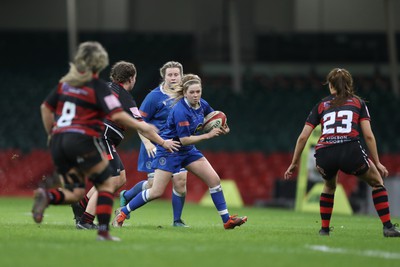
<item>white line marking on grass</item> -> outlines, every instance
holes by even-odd
[[[323,245],[306,245],[306,248],[308,248],[312,250],[330,253],[343,254],[359,255],[361,256],[374,257],[388,259],[400,259],[400,253],[391,252],[376,250],[367,250],[361,251],[342,248],[338,248],[330,247]]]

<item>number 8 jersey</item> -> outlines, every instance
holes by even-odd
[[[364,101],[357,97],[348,98],[343,105],[335,107],[331,107],[331,102],[334,98],[333,94],[321,100],[317,105],[316,104],[308,116],[306,124],[314,128],[319,124],[321,124],[321,135],[315,149],[317,149],[337,144],[360,140],[360,122],[363,120],[370,120],[368,109]]]
[[[112,93],[105,82],[94,77],[91,81],[80,87],[73,87],[66,83],[59,83],[55,91],[54,89],[45,100],[44,103],[51,111],[55,112],[55,124],[52,130],[52,134],[68,132],[79,133],[96,137],[100,137],[104,130],[104,125],[103,121],[106,116],[118,111],[122,111],[121,103]]]

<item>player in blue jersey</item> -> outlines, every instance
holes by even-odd
[[[327,75],[326,83],[329,87],[330,95],[322,100],[313,108],[308,117],[305,125],[297,141],[292,161],[284,175],[285,179],[289,179],[299,164],[301,154],[310,135],[315,127],[320,123],[322,129],[321,136],[315,148],[316,167],[324,180],[324,187],[320,197],[321,228],[318,234],[326,236],[330,236],[330,221],[333,209],[338,170],[353,175],[368,183],[372,190],[373,203],[383,225],[383,236],[388,237],[400,237],[400,231],[391,221],[389,207],[388,195],[382,177],[388,177],[388,172],[385,166],[380,163],[375,138],[370,125],[370,116],[365,102],[354,93],[352,75],[345,69],[335,68]],[[360,128],[369,151],[369,158],[360,142]]]
[[[160,74],[163,80],[161,84],[146,96],[140,107],[140,112],[143,118],[146,122],[154,125],[162,132],[166,125],[166,121],[171,108],[171,102],[169,94],[174,86],[180,83],[183,75],[183,67],[181,63],[173,61],[169,61],[162,66],[160,70]],[[123,207],[139,193],[144,190],[152,187],[154,175],[154,170],[151,166],[156,150],[156,145],[143,136],[139,134],[142,141],[138,161],[138,170],[142,172],[146,172],[148,179],[139,182],[130,189],[121,191],[120,196],[120,206]],[[181,218],[183,207],[185,202],[187,173],[186,169],[183,168],[172,175],[173,189],[172,196],[173,218],[173,226],[178,227],[188,227]]]
[[[156,132],[155,127],[131,117],[123,109],[119,100],[114,96],[105,82],[99,78],[99,74],[108,64],[108,54],[102,45],[97,42],[85,42],[80,44],[73,61],[70,65],[70,70],[59,82],[55,89],[49,94],[41,106],[41,113],[43,125],[48,135],[52,158],[58,172],[63,178],[64,188],[38,188],[35,192],[32,213],[33,218],[36,223],[42,223],[45,209],[50,205],[60,205],[69,204],[79,201],[84,195],[85,182],[86,178],[94,184],[98,192],[96,211],[99,223],[97,240],[117,241],[120,239],[109,235],[109,222],[111,217],[115,184],[111,181],[112,172],[109,166],[109,162],[104,156],[105,149],[100,137],[105,127],[103,121],[107,116],[113,121],[119,124],[139,131],[148,138],[172,152],[180,145],[176,142],[162,139]]]
[[[150,189],[145,190],[134,198],[125,206],[121,209],[113,221],[113,225],[122,226],[128,214],[152,200],[156,199],[162,196],[171,178],[172,174],[178,172],[181,168],[185,168],[189,171],[194,174],[207,184],[214,204],[222,219],[223,223],[225,229],[232,229],[243,224],[247,221],[247,217],[230,216],[220,182],[220,178],[211,165],[201,152],[193,144],[228,133],[229,129],[227,124],[225,128],[215,128],[208,133],[202,133],[202,127],[205,116],[214,110],[205,100],[201,98],[202,92],[201,79],[196,75],[190,74],[184,76],[180,86],[170,93],[173,100],[173,106],[167,120],[167,126],[161,134],[164,138],[172,139],[180,142],[181,146],[178,152],[173,153],[169,153],[164,149],[157,145],[157,150],[155,158],[152,163],[152,167],[155,171],[153,185]]]

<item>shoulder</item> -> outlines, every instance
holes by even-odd
[[[350,100],[349,98],[350,105],[354,106],[358,108],[361,108],[362,109],[366,107],[366,102],[364,100],[357,96],[353,96]]]
[[[108,83],[102,79],[98,78],[93,78],[91,82],[95,85],[99,86],[103,86],[108,87]]]
[[[186,113],[187,109],[183,99],[179,100],[176,104],[172,106],[172,112],[182,114],[182,113]]]
[[[207,106],[211,106],[209,104],[205,99],[201,98],[200,101],[201,105]]]
[[[357,96],[354,96],[353,98],[355,102],[360,103],[361,106],[366,105],[366,101],[361,98]]]
[[[332,101],[333,100],[335,96],[334,95],[330,95],[328,96],[327,96],[321,99],[318,103],[327,102]]]
[[[316,107],[321,107],[322,105],[325,109],[326,108],[330,106],[330,102],[336,97],[334,95],[331,95],[327,96],[323,98],[319,101],[317,102]]]
[[[147,94],[145,98],[147,101],[151,100],[153,101],[158,99],[162,97],[163,93],[161,92],[159,87],[156,88],[152,90]]]
[[[90,82],[92,82],[94,88],[97,89],[107,90],[110,91],[110,87],[108,85],[104,80],[100,79],[94,79]]]
[[[148,93],[151,95],[157,95],[162,94],[162,92],[160,86],[157,87],[153,89]]]

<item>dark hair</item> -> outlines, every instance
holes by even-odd
[[[128,81],[132,77],[136,75],[136,68],[134,64],[127,62],[123,61],[119,61],[112,66],[110,74],[110,78],[113,82],[120,83],[124,83]]]
[[[341,68],[333,68],[328,74],[326,78],[326,84],[331,85],[336,91],[336,96],[331,102],[331,107],[335,107],[343,105],[348,98],[355,97],[360,98],[355,94],[353,84],[353,80],[352,76],[348,70]]]

